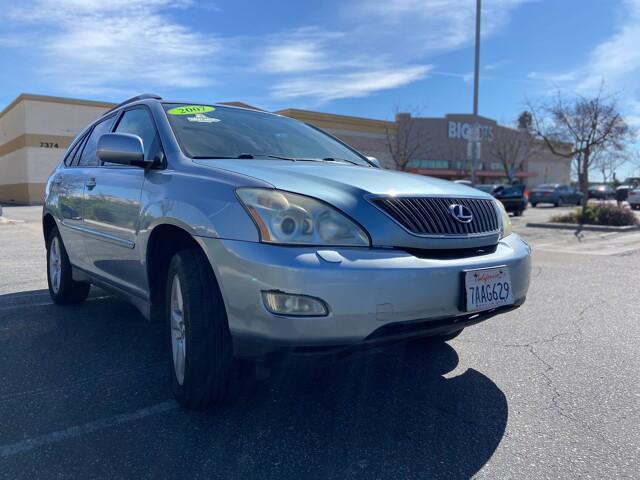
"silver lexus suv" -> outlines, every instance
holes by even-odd
[[[501,203],[479,190],[432,178],[381,169],[377,164],[335,138],[311,126],[283,116],[229,106],[167,102],[154,95],[141,95],[118,105],[81,131],[47,182],[43,219],[49,290],[55,304],[71,304],[85,301],[92,283],[127,299],[148,318],[165,321],[173,391],[181,405],[199,409],[224,398],[235,358],[262,358],[274,352],[325,352],[414,339],[452,339],[466,327],[515,308],[524,302],[530,278],[530,247],[515,234]]]

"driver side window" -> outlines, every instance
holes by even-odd
[[[158,133],[150,113],[144,107],[138,107],[124,112],[114,132],[117,133],[124,133],[136,135],[142,139],[145,157],[145,160],[156,160],[160,158],[161,147]],[[106,162],[105,165],[115,165]]]

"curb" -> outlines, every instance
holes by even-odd
[[[585,231],[608,232],[618,232],[620,233],[636,231],[640,231],[640,226],[613,226],[591,225],[585,225],[582,226],[581,230]],[[576,230],[579,228],[579,224],[565,223],[555,223],[545,222],[543,223],[527,223],[526,227],[537,228],[558,229],[567,230]]]

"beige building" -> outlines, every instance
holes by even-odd
[[[110,103],[27,94],[21,94],[0,113],[0,203],[22,203],[37,204],[42,202],[45,182],[69,145],[81,129],[114,105]],[[406,135],[411,156],[407,169],[415,173],[453,179],[469,177],[468,142],[471,119],[470,115],[448,115],[443,118],[418,118],[400,113],[394,122],[296,109],[287,109],[276,112],[321,128],[366,155],[378,158],[384,168],[397,168],[389,147],[390,142]],[[515,174],[518,179],[530,186],[546,183],[568,183],[570,179],[570,160],[550,154],[546,148],[538,148]],[[504,180],[505,175],[503,167],[486,153],[500,133],[517,131],[499,125],[493,120],[480,117],[482,146],[478,176],[481,183],[494,183]],[[259,109],[240,102],[227,102],[231,105]],[[412,148],[410,143],[419,137],[419,148]]]
[[[21,94],[0,113],[0,202],[37,204],[42,202],[45,182],[71,142],[82,128],[114,105],[109,103],[27,94]]]

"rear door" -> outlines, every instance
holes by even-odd
[[[145,297],[147,282],[144,267],[144,259],[137,243],[141,193],[146,173],[144,169],[137,167],[112,164],[101,164],[94,169],[90,176],[85,190],[83,210],[87,229],[89,233],[85,238],[85,250],[91,261],[90,268],[91,273],[113,283],[135,295]],[[114,132],[138,135],[142,140],[147,160],[159,158],[161,148],[158,134],[150,112],[145,106],[137,106],[124,111],[118,120]]]
[[[87,263],[84,247],[85,226],[83,212],[84,191],[91,168],[90,160],[92,148],[95,152],[96,138],[110,129],[116,116],[110,116],[99,121],[77,142],[65,160],[65,168],[61,169],[53,180],[53,187],[58,193],[58,206],[62,237],[71,263],[77,266],[85,268]]]

